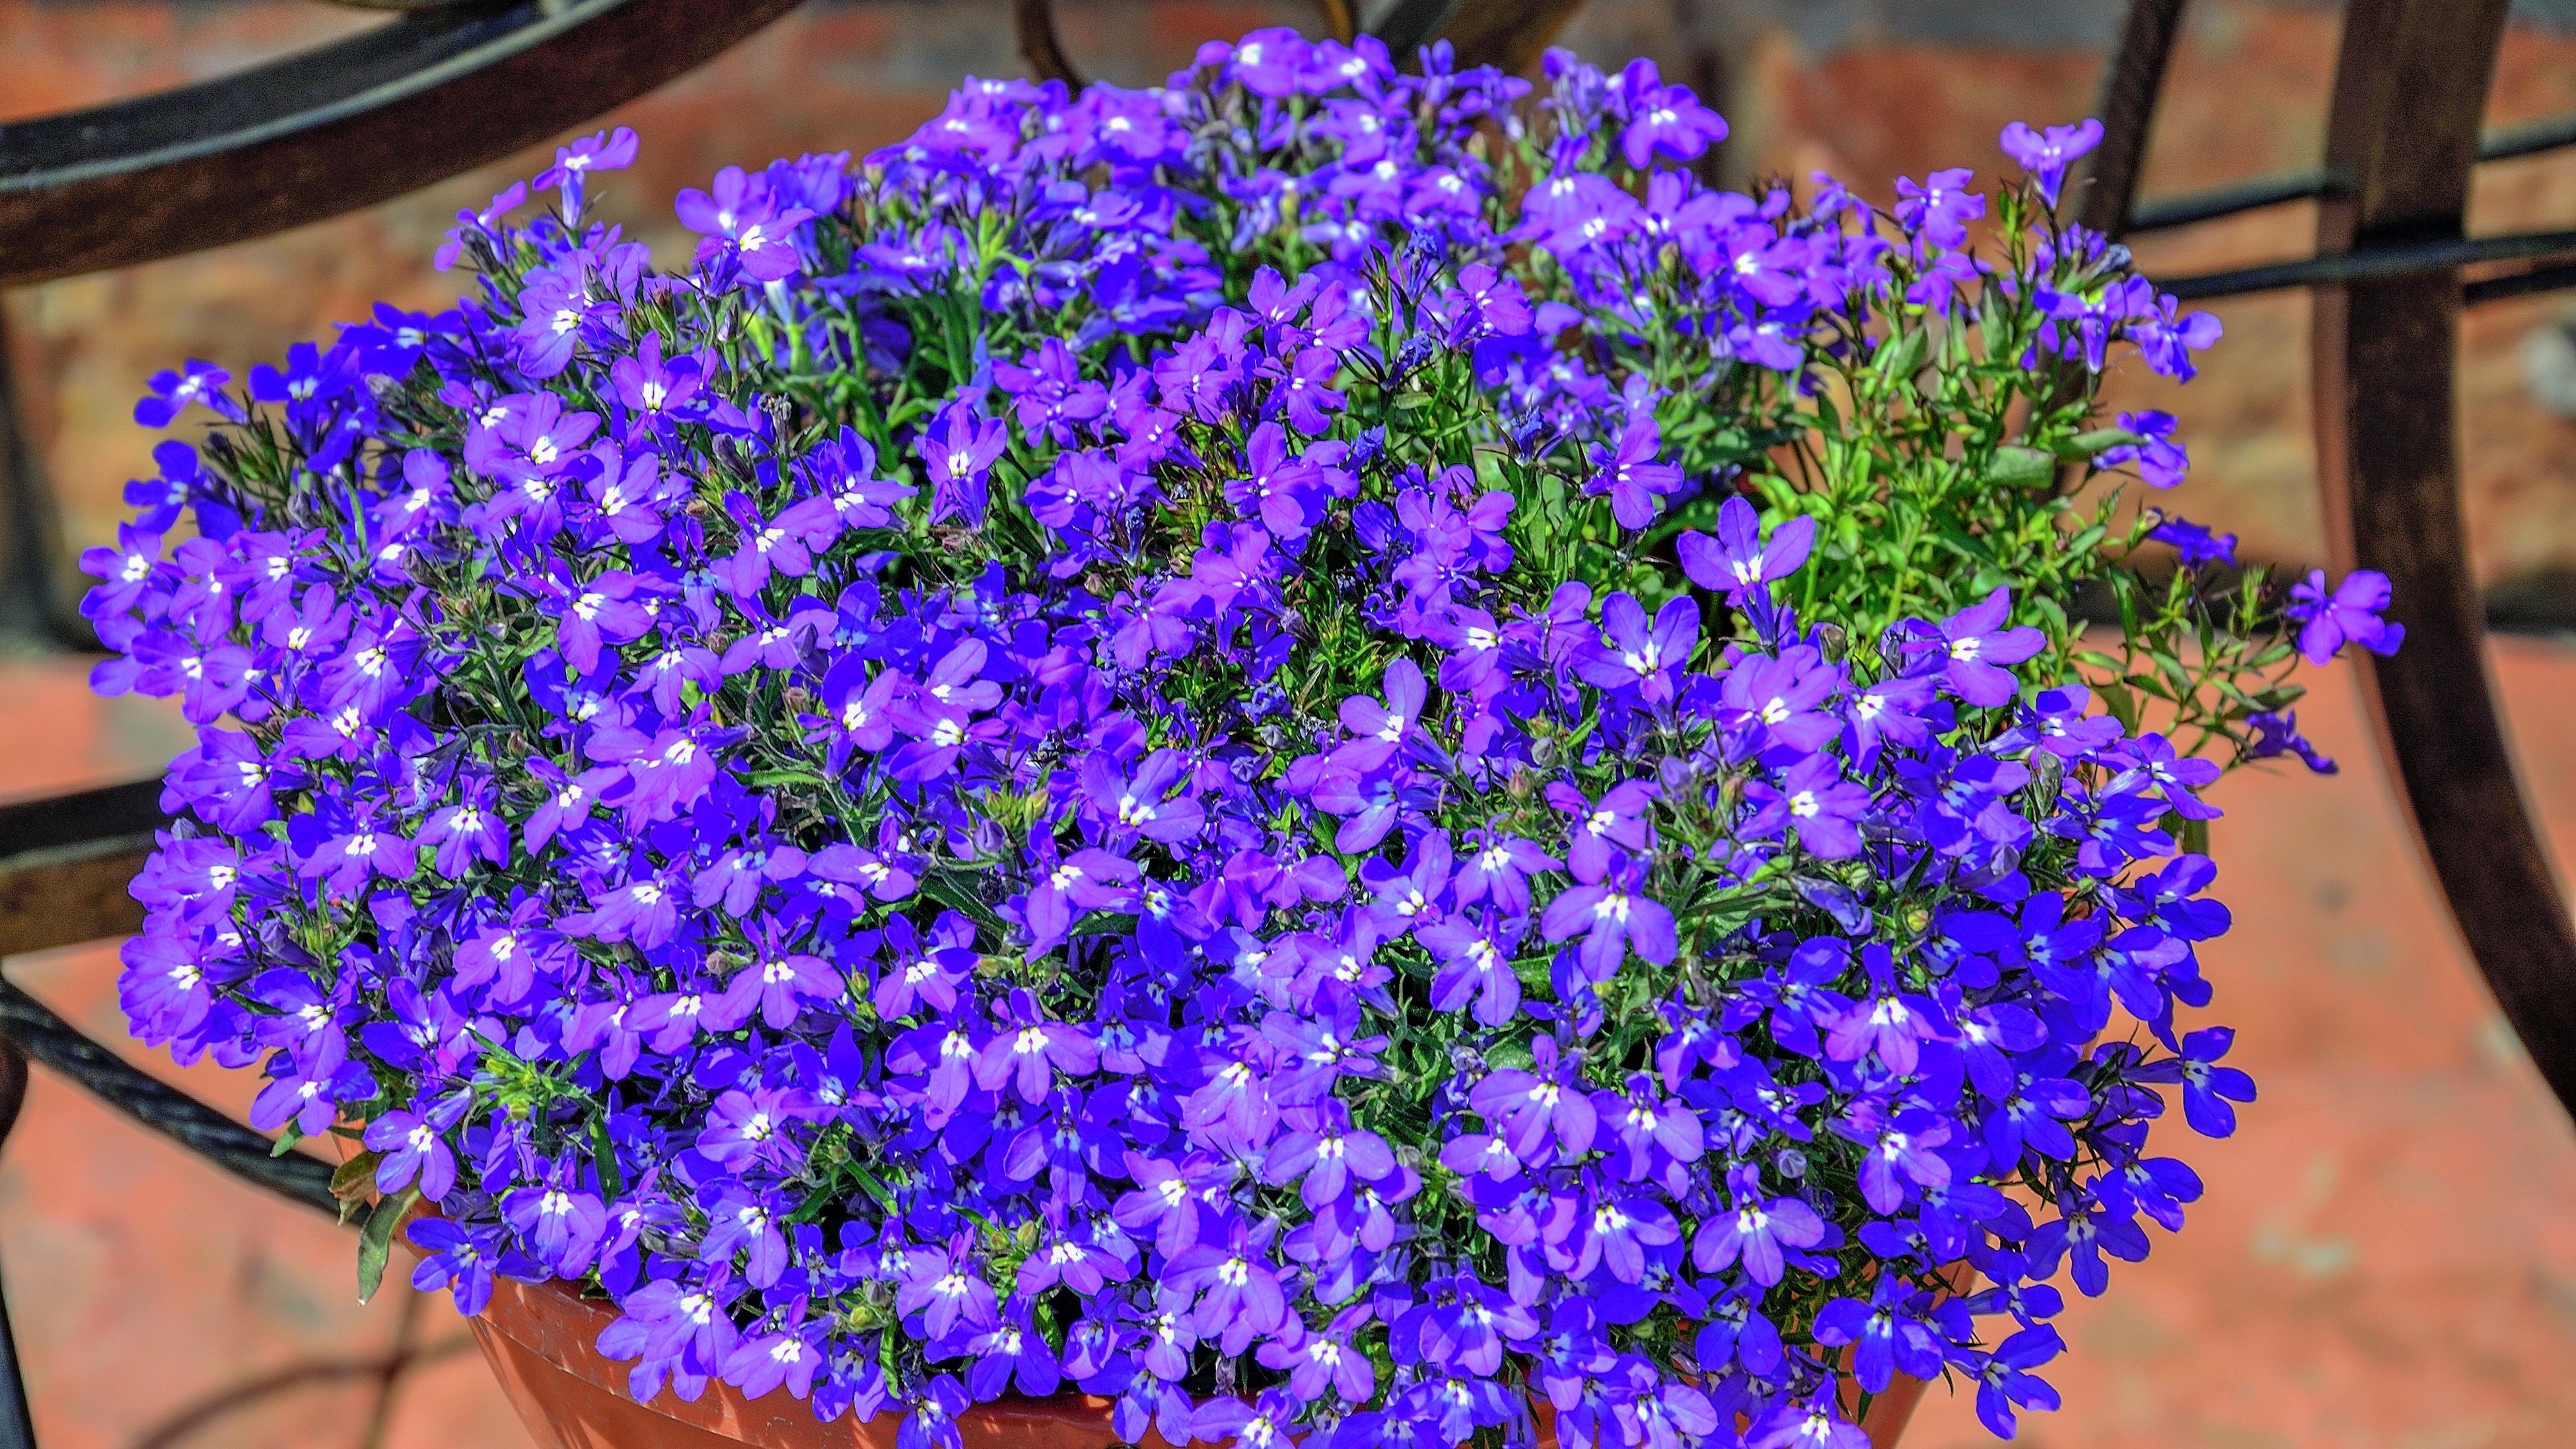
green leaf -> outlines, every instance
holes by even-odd
[[[2205,819],[2187,819],[2182,822],[2179,839],[2185,853],[2207,855],[2210,848],[2210,835],[2209,822]]]
[[[895,1210],[897,1203],[892,1193],[873,1172],[863,1165],[853,1162],[849,1169],[860,1187],[881,1207],[889,1211]]]
[[[2071,461],[2089,458],[2116,447],[2140,445],[2145,441],[2144,437],[2126,429],[2114,427],[2083,432],[2062,440],[2056,446],[2057,456]]]
[[[624,1195],[624,1186],[614,1146],[608,1132],[607,1114],[603,1111],[591,1119],[591,1133],[594,1156],[607,1197],[612,1203]]]
[[[1708,940],[1723,940],[1751,921],[1763,908],[1766,893],[1758,891],[1741,891],[1713,897],[1697,904],[1691,914],[1691,924],[1706,933]]]
[[[2122,683],[2103,683],[2096,689],[2107,707],[2122,726],[2125,733],[2134,736],[2139,733],[2141,706],[2137,696]]]
[[[382,1157],[380,1152],[371,1149],[347,1159],[334,1171],[330,1183],[330,1190],[335,1199],[363,1198]]]
[[[1871,362],[1881,376],[1893,380],[1904,380],[1920,369],[1928,345],[1925,332],[1919,328],[1909,330],[1879,348]]]
[[[920,885],[921,893],[939,904],[964,914],[981,929],[991,931],[993,943],[997,943],[1008,934],[1006,925],[990,906],[978,897],[967,884],[948,868],[932,868],[923,874]]]
[[[1989,483],[2008,488],[2026,488],[2042,486],[2053,480],[2057,459],[2047,451],[2020,445],[2010,445],[1997,449],[1985,473]]]
[[[2027,600],[2029,607],[2042,617],[2047,626],[2047,631],[2053,638],[2066,638],[2070,631],[2069,621],[2062,604],[2054,596],[2044,593],[2032,593]]]
[[[352,1157],[335,1170],[330,1183],[330,1192],[337,1201],[338,1221],[345,1226],[364,1205],[373,1185],[375,1171],[383,1155],[376,1150],[369,1150]]]
[[[421,1199],[420,1189],[415,1185],[392,1197],[382,1198],[375,1205],[361,1234],[358,1261],[359,1299],[362,1304],[370,1301],[381,1286],[396,1230],[404,1218]]]

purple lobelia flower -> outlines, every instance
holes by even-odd
[[[2005,152],[2030,173],[2046,203],[2055,206],[2067,167],[2092,151],[2105,134],[2100,120],[2089,118],[2075,125],[2051,126],[2040,132],[2021,122],[2009,123],[2002,132],[2000,144]]]
[[[2189,463],[2169,414],[2097,415],[2099,372],[2131,349],[2175,377],[2216,334],[2098,238],[2039,216],[2087,134],[2014,135],[2033,178],[1991,207],[1962,169],[1899,185],[1892,217],[1838,183],[1729,193],[1695,174],[1724,123],[1645,63],[1611,75],[1555,54],[1537,79],[1265,30],[1148,91],[975,79],[898,146],[725,170],[678,205],[699,246],[672,271],[594,216],[594,174],[633,159],[629,132],[573,142],[544,176],[459,217],[441,252],[470,295],[434,314],[392,309],[229,382],[203,363],[157,379],[138,416],[164,426],[204,402],[212,436],[160,442],[124,532],[86,557],[101,690],[174,698],[199,734],[173,767],[118,991],[139,1036],[259,1072],[254,1120],[283,1135],[362,1130],[380,1189],[436,1199],[419,1280],[483,1307],[497,1278],[575,1280],[618,1305],[601,1343],[637,1394],[786,1391],[824,1419],[897,1415],[902,1449],[956,1449],[974,1403],[1073,1388],[1111,1400],[1119,1433],[1260,1449],[1429,1449],[1529,1435],[1527,1386],[1570,1446],[1851,1445],[1844,1394],[1953,1366],[1994,1424],[2047,1403],[2057,1277],[2093,1292],[2202,1194],[2161,1118],[2224,1132],[2251,1091],[2200,1012],[2226,974],[2201,960],[2232,919],[2177,836],[2221,767],[2307,746],[2280,713],[2182,720],[2149,673],[2079,649],[2066,608],[2085,588],[2121,593],[2130,530],[2056,527],[2034,460],[2178,485]],[[2306,627],[2393,645],[2378,599],[2218,597],[2195,571],[2142,613],[2132,654],[2250,619],[2260,659]],[[1957,320],[2028,329],[1983,389],[1935,388]],[[1965,1259],[1993,1288],[1935,1303],[1928,1274]],[[1975,469],[1907,451],[1941,437],[1984,438]],[[2292,687],[2216,662],[2224,686],[2272,703]],[[2198,566],[2220,543],[2147,520]],[[2066,407],[1999,410],[2069,382]],[[1982,597],[1941,624],[1908,611]]]
[[[621,125],[612,132],[599,132],[557,149],[554,164],[534,178],[532,184],[539,188],[558,188],[567,225],[577,225],[582,211],[586,179],[592,173],[631,167],[640,152],[639,138],[632,129]]]
[[[2215,535],[2208,528],[2177,516],[2166,515],[2149,531],[2151,537],[2174,548],[2181,563],[2187,567],[2198,567],[2209,564],[2232,566],[2235,562],[2236,534]]]
[[[448,1287],[460,1313],[479,1314],[488,1304],[495,1282],[499,1256],[499,1228],[460,1224],[439,1218],[420,1218],[406,1225],[407,1237],[425,1253],[411,1276],[414,1288],[427,1291]]]
[[[2012,1438],[2017,1427],[2017,1411],[2024,1409],[2054,1410],[2061,1406],[2057,1390],[2031,1373],[2063,1352],[2063,1342],[2054,1327],[2043,1324],[2022,1329],[2004,1340],[1986,1360],[1978,1372],[1977,1410],[1980,1420],[1999,1437]]]
[[[2271,758],[2286,753],[2296,753],[2312,772],[2323,774],[2336,773],[2338,768],[2333,759],[2322,754],[2297,728],[2295,711],[2262,711],[2248,717],[2247,723],[2253,735],[2245,749],[2246,757],[2253,759]]]
[[[1597,650],[1579,661],[1577,667],[1587,680],[1614,689],[1635,684],[1640,699],[1652,705],[1670,700],[1675,694],[1677,673],[1687,667],[1698,646],[1699,606],[1686,595],[1667,600],[1650,623],[1641,605],[1628,593],[1611,594],[1603,606],[1604,640]]]
[[[1982,602],[1951,616],[1936,627],[1941,652],[1940,677],[1951,693],[1968,704],[1987,707],[2002,705],[2012,699],[2017,683],[2004,667],[2026,661],[2046,647],[2046,637],[2031,626],[2006,626],[2011,607],[2009,588],[1998,588]]]
[[[1578,884],[1558,896],[1541,915],[1541,933],[1547,940],[1558,941],[1581,935],[1578,954],[1593,980],[1607,980],[1630,950],[1651,963],[1671,962],[1677,948],[1673,916],[1665,906],[1643,894],[1647,873],[1639,861],[1614,856],[1596,876],[1576,870]]]
[[[1630,419],[1600,463],[1600,469],[1586,486],[1609,497],[1616,522],[1628,529],[1643,529],[1655,518],[1657,497],[1680,491],[1685,477],[1676,466],[1659,461],[1659,432],[1651,418]]]
[[[1593,801],[1568,785],[1551,785],[1546,793],[1550,805],[1573,816],[1568,828],[1567,868],[1579,879],[1596,879],[1607,870],[1617,851],[1646,851],[1652,842],[1652,827],[1646,815],[1656,794],[1653,786],[1639,779],[1617,783]]]
[[[1710,145],[1725,139],[1729,131],[1724,120],[1701,104],[1687,88],[1663,86],[1655,63],[1642,58],[1631,62],[1620,78],[1629,109],[1629,120],[1620,137],[1620,150],[1630,166],[1644,169],[1658,155],[1686,161],[1700,156]]]
[[[1732,1210],[1707,1216],[1692,1243],[1692,1261],[1702,1272],[1715,1273],[1737,1263],[1754,1282],[1767,1287],[1781,1282],[1787,1271],[1783,1248],[1813,1248],[1822,1242],[1827,1229],[1812,1207],[1795,1196],[1764,1196],[1752,1168],[1740,1167],[1731,1176]]]
[[[2393,654],[2404,638],[2404,626],[2380,617],[2391,599],[2391,585],[2385,575],[2368,569],[2353,572],[2328,591],[2323,570],[2311,570],[2306,579],[2292,586],[2285,614],[2302,626],[2297,640],[2302,654],[2311,664],[2327,664],[2350,642],[2383,656]]]
[[[1746,835],[1758,837],[1792,830],[1803,847],[1824,858],[1835,859],[1856,855],[1862,847],[1857,823],[1872,802],[1868,788],[1842,779],[1832,758],[1819,754],[1803,758],[1786,771],[1777,785],[1757,780],[1747,786],[1747,797],[1757,808],[1743,828]]]
[[[1039,1013],[1033,997],[1024,991],[1014,992],[998,1022],[996,1034],[977,1056],[975,1073],[978,1084],[990,1090],[1009,1084],[1025,1102],[1044,1101],[1056,1073],[1083,1077],[1097,1068],[1098,1051],[1089,1034],[1067,1023],[1047,1021]]]
[[[1341,758],[1357,769],[1368,770],[1381,766],[1412,739],[1428,698],[1427,683],[1417,664],[1400,658],[1386,668],[1382,699],[1356,696],[1345,699],[1340,706],[1340,720],[1353,739],[1339,751]]]
[[[1897,202],[1894,213],[1900,224],[1918,233],[1934,247],[1951,248],[1962,246],[1967,240],[1966,224],[1985,215],[1986,198],[1970,188],[1974,173],[1964,167],[1934,171],[1921,183],[1900,176],[1896,184]]]
[[[395,1109],[369,1121],[365,1135],[366,1146],[380,1154],[374,1178],[379,1191],[393,1193],[416,1182],[423,1197],[435,1202],[446,1197],[456,1181],[457,1162],[445,1136],[458,1125],[471,1105],[470,1095],[452,1094],[418,1114]]]
[[[1766,584],[1792,575],[1804,564],[1813,546],[1815,520],[1804,516],[1788,520],[1763,539],[1753,505],[1741,498],[1729,498],[1721,508],[1716,538],[1690,530],[1680,535],[1677,545],[1681,565],[1693,582],[1736,599]]]
[[[189,359],[180,370],[165,370],[154,373],[148,383],[150,394],[135,405],[134,420],[139,425],[153,428],[168,427],[189,405],[202,404],[227,417],[240,417],[240,406],[222,391],[232,378],[227,370],[197,359]]]
[[[970,405],[954,404],[944,410],[939,421],[923,433],[918,447],[933,485],[933,518],[960,516],[969,528],[982,524],[987,509],[989,473],[1005,447],[1005,427],[1000,421],[978,418]]]

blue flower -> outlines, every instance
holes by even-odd
[[[2356,643],[2382,656],[2393,654],[2404,638],[2404,626],[2380,617],[2391,599],[2391,586],[2385,574],[2363,569],[2349,574],[2329,592],[2323,570],[2311,570],[2305,580],[2292,586],[2286,616],[2302,625],[2298,641],[2301,652],[2311,664],[2328,664],[2347,643]]]
[[[2074,125],[2051,126],[2040,132],[2021,122],[2009,123],[2002,131],[2000,143],[2005,152],[2031,173],[2046,203],[2055,206],[2066,168],[2098,146],[2105,132],[2099,119],[2088,118]]]

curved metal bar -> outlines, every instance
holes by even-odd
[[[2088,159],[2075,218],[2080,224],[2115,239],[2127,229],[2155,115],[2186,0],[2131,0],[2118,49],[2105,72],[2095,112],[2104,125],[2103,139]]]
[[[0,806],[0,957],[133,933],[143,913],[126,891],[168,819],[160,809],[160,782],[140,781]],[[39,1001],[0,977],[0,1139],[14,1115],[26,1060],[43,1063],[118,1110],[246,1180],[322,1211],[336,1211],[328,1166],[299,1154],[276,1155],[269,1139],[133,1067],[111,1050],[88,1038]]]
[[[1420,48],[1440,36],[1465,5],[1465,0],[1393,0],[1366,30],[1385,45],[1398,68],[1404,68]]]
[[[2203,190],[2138,202],[2126,230],[2136,233],[2174,228],[2280,204],[2334,196],[2350,189],[2351,178],[2324,167],[2253,178]],[[2576,145],[2576,114],[2566,114],[2487,131],[2481,137],[2476,158],[2481,162],[2511,160]]]
[[[2576,145],[2576,114],[2562,114],[2485,132],[2481,137],[2479,156],[2481,162],[2513,159]]]
[[[34,1449],[32,1414],[14,1340],[14,1332],[8,1312],[5,1291],[0,1291],[0,1449]],[[20,1114],[28,1082],[28,1061],[12,1043],[0,1038],[0,1143],[4,1145]]]
[[[1386,45],[1397,66],[1406,67],[1420,48],[1442,38],[1451,42],[1456,64],[1462,68],[1490,64],[1512,73],[1527,71],[1582,0],[1486,0],[1394,0],[1366,30]]]
[[[798,0],[520,0],[501,9],[446,8],[410,13],[343,41],[217,80],[98,108],[0,126],[0,286],[137,263],[275,232],[400,195],[543,140],[678,75],[752,33]]]
[[[94,652],[100,647],[90,623],[79,615],[74,553],[66,546],[60,510],[45,477],[44,466],[25,425],[15,356],[11,353],[6,316],[0,314],[0,632],[66,652]]]
[[[1316,0],[1315,6],[1326,37],[1346,44],[1355,39],[1358,33],[1357,17],[1351,0]]]
[[[11,1042],[0,1038],[0,1144],[4,1144],[14,1128],[23,1109],[29,1078],[28,1058]]]
[[[337,1202],[330,1190],[333,1168],[301,1153],[277,1154],[271,1140],[128,1064],[115,1053],[93,1041],[15,985],[0,978],[0,1033],[31,1059],[70,1079],[110,1106],[245,1181],[315,1210],[337,1216]]]
[[[2171,229],[2272,206],[2322,197],[2337,188],[2321,168],[2257,177],[2212,188],[2150,199],[2137,203],[2125,230],[2131,234]]]
[[[2576,1105],[2576,939],[2549,858],[2522,799],[2484,666],[2482,614],[2470,577],[2457,490],[2455,361],[2461,288],[2386,276],[2319,287],[2312,312],[2319,467],[2337,565],[2385,571],[2395,587],[2391,614],[2408,627],[2406,646],[2390,659],[2362,656],[2362,678],[2378,740],[2454,917],[2507,1018],[2563,1106]],[[2327,140],[2326,169],[2350,174],[2353,186],[2320,209],[2320,252],[2460,236],[2482,111],[2507,17],[2508,0],[2353,0],[2343,34]]]
[[[2470,281],[2462,288],[2464,305],[2474,307],[2487,302],[2572,288],[2576,288],[2576,264],[2559,263],[2534,267],[2528,270]]]
[[[1070,91],[1081,91],[1087,82],[1073,66],[1054,27],[1050,0],[1012,0],[1013,20],[1022,55],[1036,79],[1062,81]]]
[[[160,807],[161,783],[141,781],[0,806],[0,958],[132,933],[140,928],[144,912],[127,890],[153,848],[157,832],[169,823]]]
[[[2185,301],[2374,279],[2394,279],[2453,273],[2463,267],[2495,262],[2549,262],[2576,254],[2576,230],[2473,238],[2441,237],[2368,244],[2306,258],[2192,276],[2157,279],[2157,288]],[[2510,272],[2483,281],[2507,282],[2522,274]]]
[[[35,1449],[31,1408],[14,1341],[14,1331],[7,1308],[5,1290],[0,1290],[0,1449]],[[11,1043],[0,1038],[0,1143],[5,1143],[23,1105],[28,1079],[28,1059]]]

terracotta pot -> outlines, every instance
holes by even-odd
[[[593,1345],[617,1315],[609,1305],[579,1297],[564,1284],[526,1285],[504,1279],[496,1283],[490,1305],[469,1323],[497,1377],[540,1449],[894,1449],[899,1417],[890,1413],[864,1422],[847,1415],[829,1424],[817,1421],[807,1404],[779,1391],[752,1401],[731,1386],[714,1380],[696,1403],[683,1402],[667,1389],[650,1404],[638,1404],[627,1392],[627,1366],[601,1357]],[[968,1449],[1108,1449],[1123,1442],[1110,1429],[1111,1401],[1069,1393],[1041,1400],[1011,1397],[969,1409],[959,1422]],[[1892,1449],[1928,1385],[1923,1380],[1901,1377],[1873,1400],[1861,1424],[1877,1449]],[[1538,1415],[1542,1449],[1554,1449],[1552,1414],[1543,1402]],[[1170,1449],[1159,1437],[1148,1434],[1144,1449]]]
[[[1928,1380],[1899,1373],[1886,1390],[1872,1398],[1866,1411],[1860,1418],[1860,1426],[1869,1437],[1874,1449],[1894,1449],[1929,1386]],[[1854,1406],[1857,1395],[1847,1379],[1844,1386],[1844,1406],[1847,1412]]]
[[[628,1367],[597,1354],[595,1340],[618,1315],[605,1303],[580,1298],[564,1284],[528,1285],[501,1279],[485,1312],[469,1324],[507,1395],[542,1449],[892,1449],[900,1417],[890,1413],[865,1422],[848,1415],[830,1423],[818,1422],[809,1405],[780,1390],[753,1401],[722,1381],[712,1381],[696,1403],[684,1402],[667,1389],[649,1405],[636,1403],[627,1390]],[[1079,1395],[1061,1395],[1041,1400],[1012,1397],[973,1407],[960,1416],[960,1429],[972,1449],[1107,1449],[1122,1442],[1110,1429],[1111,1400]],[[1158,1438],[1148,1436],[1146,1449],[1170,1449]]]

